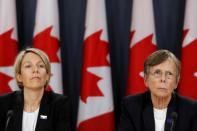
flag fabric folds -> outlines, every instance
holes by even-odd
[[[143,66],[144,62],[148,55],[155,51],[156,49],[156,45],[155,28],[153,10],[153,5],[152,0],[133,0],[133,4],[131,22],[131,27],[130,36],[131,42],[130,40],[129,59],[129,66],[128,79],[127,86],[126,95],[134,94],[138,93],[143,92],[147,89],[145,86],[143,78],[144,74],[143,73]]]
[[[93,131],[91,130],[98,131],[114,131],[114,115],[113,98],[112,91],[111,72],[109,52],[109,45],[107,31],[106,15],[105,0],[87,0],[86,18],[85,27],[86,28],[83,46],[83,63],[82,72],[81,87],[79,103],[78,117],[77,126],[77,131]]]
[[[182,95],[190,97],[194,99],[197,99],[197,89],[195,83],[197,83],[197,63],[196,59],[197,53],[197,26],[196,24],[197,20],[196,9],[197,1],[195,0],[190,0],[186,1],[186,7],[184,24],[183,37],[181,61],[182,66],[181,77],[179,85],[178,92]]]
[[[48,90],[53,90],[54,92],[62,94],[63,93],[62,80],[62,74],[61,57],[60,53],[59,34],[59,26],[58,1],[54,0],[38,0],[37,2],[35,26],[34,32],[33,47],[43,50],[49,57],[51,64],[51,72],[52,72],[50,81],[49,85]]]
[[[14,79],[14,73],[13,66],[18,50],[17,46],[18,46],[17,32],[16,15],[15,0],[1,0],[0,3],[0,94],[1,94],[13,91],[18,89],[16,82]],[[9,15],[7,14],[9,11]]]

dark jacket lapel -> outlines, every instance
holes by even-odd
[[[175,112],[177,113],[177,103],[176,105],[177,101],[176,103],[177,98],[176,100],[176,94],[174,93],[173,92],[171,100],[168,106],[166,119],[165,124],[165,131],[170,131],[171,130],[172,120],[173,122],[172,113]]]
[[[145,97],[145,102],[144,106],[145,105],[143,113],[143,117],[145,129],[145,131],[153,131],[155,130],[154,119],[153,106],[151,100],[150,93],[148,92],[146,92]],[[172,123],[172,116],[171,116],[173,112],[176,112],[177,113],[176,95],[174,92],[172,95],[172,98],[168,106],[166,119],[165,124],[165,131],[170,131]]]
[[[145,100],[144,107],[145,105],[143,112],[143,119],[145,131],[153,131],[155,130],[155,126],[154,123],[155,123],[154,121],[153,108],[149,92],[148,91],[145,95],[144,102]]]
[[[50,101],[51,97],[50,92],[45,92],[41,101],[40,109],[39,112],[37,120],[36,128],[35,131],[40,131],[47,130],[47,127],[50,125],[47,125],[47,123],[50,118],[49,119],[50,105]]]
[[[146,108],[145,109],[143,113],[143,117],[144,123],[145,131],[154,131],[155,129],[154,120],[152,107],[150,106]]]
[[[15,97],[13,97],[12,102],[11,106],[12,105],[14,106],[10,107],[13,109],[13,115],[10,120],[8,128],[8,131],[22,131],[22,123],[23,107],[23,92],[21,91],[17,91],[15,95]]]

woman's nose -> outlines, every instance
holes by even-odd
[[[162,73],[161,78],[161,82],[166,82],[166,77],[165,73]]]
[[[34,65],[33,72],[38,72],[38,68],[39,67],[35,66]]]

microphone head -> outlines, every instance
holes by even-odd
[[[13,110],[8,110],[7,114],[7,118],[8,117],[13,115]]]
[[[172,119],[176,120],[178,116],[179,115],[175,112],[171,112],[173,113],[171,115]]]

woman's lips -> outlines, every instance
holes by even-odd
[[[40,80],[42,78],[38,77],[33,77],[30,79],[35,80]]]

